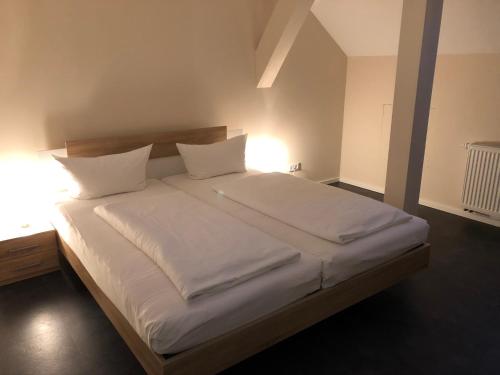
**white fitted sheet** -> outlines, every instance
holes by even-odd
[[[426,221],[415,216],[408,222],[394,226],[346,244],[340,244],[328,241],[307,233],[222,196],[213,190],[212,185],[225,183],[257,172],[250,171],[243,173],[236,173],[203,180],[191,180],[187,174],[172,175],[161,180],[165,183],[182,190],[264,231],[306,253],[316,256],[322,260],[323,268],[322,286],[326,288],[334,285],[351,277],[368,270],[397,256],[426,241],[429,227]]]
[[[106,203],[126,199],[132,195],[146,197],[174,189],[159,181],[149,179],[147,188],[141,192],[128,193],[92,200],[70,200],[56,205],[52,217],[52,221],[59,234],[75,253],[99,287],[127,319],[143,340],[155,351],[162,354],[178,352],[189,348],[220,335],[278,309],[319,289],[321,281],[321,262],[313,256],[302,255],[299,261],[279,268],[215,295],[192,301],[185,301],[167,276],[143,253],[106,223],[93,212],[94,207]]]

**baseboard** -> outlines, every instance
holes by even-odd
[[[382,194],[384,194],[384,188],[364,183],[359,181],[353,180],[348,178],[340,177],[339,180],[340,182],[355,186],[375,192]]]
[[[492,219],[482,215],[473,213],[467,212],[460,208],[455,207],[443,204],[425,199],[419,199],[419,204],[428,207],[473,220],[495,226],[500,228],[500,221]],[[373,191],[379,193],[384,194],[384,188],[375,186],[358,181],[347,178],[341,177],[339,181],[365,189]]]
[[[423,199],[419,199],[419,204],[442,211],[459,216],[480,222],[495,226],[496,227],[500,227],[500,221],[489,218],[480,214],[472,213],[465,211],[462,209]]]
[[[316,181],[324,184],[329,184],[334,183],[339,181],[341,179],[338,177],[332,177],[334,178],[330,178],[322,180],[321,180]]]

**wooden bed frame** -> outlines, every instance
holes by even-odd
[[[158,355],[147,346],[125,318],[98,286],[70,247],[58,236],[59,250],[72,267],[141,364],[149,375],[172,374],[213,374],[223,370],[336,313],[401,281],[419,270],[428,266],[430,255],[430,244],[423,244],[383,264],[327,289],[322,289],[265,316],[181,353],[169,356]],[[94,156],[126,151],[149,144],[154,143],[152,157],[172,156],[178,154],[175,143],[207,144],[226,139],[227,131],[226,127],[207,128],[132,137],[71,141],[66,142],[68,156]]]

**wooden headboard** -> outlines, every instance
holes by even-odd
[[[195,129],[164,132],[166,133],[147,134],[132,136],[100,138],[94,139],[72,140],[65,142],[68,157],[91,157],[119,153],[125,152],[151,144],[154,144],[149,159],[179,155],[176,143],[195,144],[208,144],[225,140],[227,137],[227,126],[220,126]]]

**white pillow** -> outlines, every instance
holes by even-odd
[[[205,145],[197,145],[177,144],[177,147],[184,161],[187,170],[191,178],[196,179],[204,179],[216,176],[237,172],[246,172],[245,161],[245,148],[247,135],[245,134],[221,142]]]
[[[52,155],[55,160],[59,162],[72,178],[72,185],[70,189],[70,193],[72,197],[80,199],[90,199],[112,194],[142,190],[146,187],[146,164],[148,160],[152,145],[144,147],[128,152],[95,157],[86,157],[68,158]]]

